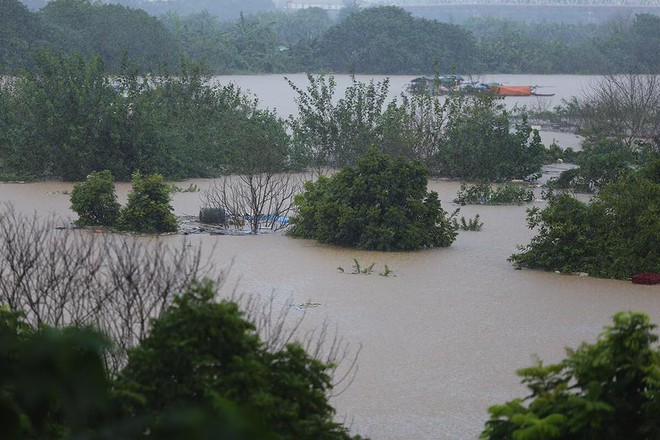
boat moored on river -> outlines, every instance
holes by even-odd
[[[535,85],[513,86],[507,85],[497,82],[465,81],[461,76],[455,75],[448,76],[426,77],[419,77],[412,79],[407,88],[407,92],[412,95],[429,94],[432,96],[437,96],[457,94],[466,94],[475,95],[480,94],[498,97],[517,96],[515,97],[534,96],[554,96],[554,93],[541,93],[536,90],[540,87]]]

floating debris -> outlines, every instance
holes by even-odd
[[[321,303],[313,302],[309,301],[304,303],[298,304],[290,304],[290,306],[295,308],[299,310],[302,310],[317,307],[321,305]]]

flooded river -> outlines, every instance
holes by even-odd
[[[350,424],[354,432],[377,439],[474,439],[479,435],[487,418],[487,407],[526,394],[514,371],[533,363],[536,355],[548,363],[563,359],[564,347],[594,340],[616,311],[635,310],[647,312],[655,323],[660,323],[660,286],[640,286],[625,282],[514,269],[506,259],[534,234],[526,228],[524,207],[463,207],[460,214],[470,218],[479,213],[485,225],[481,232],[461,232],[451,248],[401,253],[363,252],[292,239],[281,235],[237,236],[194,235],[188,240],[216,250],[212,258],[218,268],[232,266],[227,286],[273,298],[282,307],[316,302],[319,306],[302,310],[292,306],[292,314],[305,314],[306,325],[311,329],[327,319],[353,347],[361,346],[357,375],[351,386],[333,400],[340,418]],[[50,182],[29,184],[0,184],[0,202],[11,202],[19,211],[73,218],[67,193],[73,188],[69,183]],[[555,106],[564,98],[570,98],[596,78],[585,76],[496,75],[479,78],[511,85],[538,85],[555,97],[506,99],[507,106],[517,104]],[[294,94],[281,75],[216,77],[218,83],[234,82],[259,97],[262,106],[277,110],[283,118],[296,112]],[[175,193],[173,204],[177,215],[196,215],[201,205],[199,193]],[[450,211],[459,183],[432,181],[429,186],[440,193],[444,208]],[[412,76],[390,77],[392,98],[402,92]],[[354,258],[364,265],[375,264],[373,275],[350,275]],[[578,141],[571,135],[545,133],[544,141],[566,137],[564,147]],[[340,96],[351,81],[347,75],[336,76]],[[305,75],[288,75],[298,86],[306,86]],[[128,184],[118,185],[120,200],[125,203]],[[396,276],[378,276],[386,264]],[[177,245],[184,238],[176,236],[162,238]],[[210,185],[209,181],[193,180],[200,188]],[[357,76],[361,82],[373,77]],[[178,182],[180,187],[187,187],[189,182]]]
[[[562,360],[565,346],[575,346],[582,341],[593,341],[615,312],[622,310],[639,310],[648,313],[654,322],[660,323],[660,286],[637,286],[626,282],[514,269],[505,259],[532,236],[525,223],[525,207],[463,207],[460,214],[470,218],[478,212],[486,226],[481,232],[462,232],[451,248],[401,253],[364,252],[324,245],[277,235],[241,236],[192,235],[189,240],[209,248],[216,246],[213,262],[219,269],[232,265],[228,287],[265,296],[273,294],[279,306],[313,303],[320,304],[304,311],[292,306],[293,315],[306,313],[306,325],[312,328],[327,319],[353,347],[361,346],[356,379],[346,391],[333,399],[339,418],[350,424],[353,431],[376,439],[475,439],[483,428],[488,406],[526,394],[513,371],[533,363],[536,355],[548,363]],[[0,184],[0,202],[12,202],[19,211],[71,217],[67,192],[73,187],[67,183],[36,183],[32,184]],[[201,204],[198,193],[176,193],[173,205],[178,215],[196,214]],[[431,181],[429,186],[439,192],[446,210],[454,209],[450,202],[459,187],[458,183]],[[350,275],[354,258],[364,265],[375,263],[373,275]],[[128,184],[119,185],[120,201],[125,202]],[[396,276],[378,276],[386,263]],[[162,238],[177,245],[184,238],[175,236]],[[209,180],[190,181],[201,187],[209,185]]]

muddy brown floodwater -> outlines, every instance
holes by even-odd
[[[320,305],[303,311],[293,307],[291,314],[306,313],[305,324],[312,329],[326,319],[355,347],[362,344],[357,375],[349,389],[333,399],[340,419],[348,420],[354,432],[377,439],[476,439],[487,419],[487,407],[525,394],[514,372],[533,363],[536,355],[548,363],[563,359],[564,347],[594,340],[616,311],[637,310],[648,313],[654,322],[660,323],[660,287],[526,270],[516,271],[505,259],[532,236],[525,223],[525,207],[461,207],[461,215],[471,217],[479,213],[485,225],[481,232],[462,232],[451,248],[399,253],[365,252],[329,246],[279,235],[239,236],[194,235],[189,240],[209,248],[216,246],[213,262],[219,269],[232,265],[227,286],[238,285],[238,290],[266,296],[272,295],[280,306],[312,302]],[[72,218],[66,193],[73,185],[66,183],[35,183],[31,184],[0,184],[0,202],[12,202],[19,211]],[[200,206],[199,193],[176,193],[173,201],[177,215],[196,214]],[[458,189],[459,183],[431,181],[430,187],[439,192],[446,210],[454,209],[450,202]],[[375,263],[374,275],[353,275],[338,272],[338,265],[350,272],[354,257],[363,265]],[[378,276],[386,263],[396,276]],[[129,186],[123,184],[117,188],[123,203]],[[176,244],[184,239],[179,236],[162,238]],[[209,185],[210,181],[193,180],[200,188]]]

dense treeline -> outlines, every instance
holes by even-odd
[[[501,103],[483,96],[455,96],[443,102],[421,95],[388,102],[388,83],[361,83],[354,80],[343,96],[335,99],[333,78],[309,76],[309,87],[302,89],[291,83],[297,96],[299,115],[284,121],[268,110],[258,109],[258,103],[233,85],[213,86],[194,66],[183,64],[178,75],[139,76],[126,60],[121,74],[109,78],[99,57],[66,56],[41,54],[34,70],[11,79],[0,86],[0,176],[5,179],[57,178],[79,181],[93,171],[109,170],[119,180],[126,180],[136,171],[161,174],[169,179],[192,177],[213,177],[228,173],[259,174],[306,168],[319,171],[351,165],[374,144],[390,155],[422,160],[434,175],[467,179],[501,181],[537,173],[546,157],[545,148],[524,117],[511,129],[512,116]]]
[[[415,17],[399,7],[383,7],[363,9],[348,7],[335,16],[316,8],[289,13],[256,6],[257,0],[239,6],[228,0],[222,3],[227,11],[235,9],[246,14],[221,15],[210,1],[205,12],[193,12],[206,4],[201,1],[188,11],[154,10],[152,2],[124,1],[123,5],[98,3],[87,0],[54,0],[33,13],[17,0],[3,0],[0,4],[0,69],[10,73],[24,67],[33,68],[36,50],[43,47],[66,53],[98,54],[108,69],[114,72],[120,71],[123,52],[127,53],[141,71],[155,72],[166,65],[173,69],[181,56],[204,63],[212,73],[255,73],[321,71],[400,74],[432,73],[436,67],[445,72],[596,73],[634,72],[652,73],[660,70],[660,16],[642,13],[630,19],[616,19],[604,24],[521,23],[495,19],[474,19],[461,26]]]
[[[0,42],[0,68],[8,72],[13,72],[22,67],[33,68],[41,48],[63,53],[80,53],[86,56],[99,55],[109,71],[118,72],[125,53],[137,63],[142,71],[156,71],[163,65],[176,66],[181,52],[176,38],[157,18],[137,9],[132,9],[117,5],[106,5],[85,0],[59,0],[51,2],[35,13],[29,12],[26,7],[16,0],[3,0],[0,4]]]
[[[0,91],[0,171],[5,177],[24,178],[58,177],[68,180],[81,180],[92,171],[109,170],[119,179],[127,180],[136,169],[146,173],[159,173],[170,178],[214,176],[224,171],[260,171],[263,166],[274,171],[289,166],[288,139],[284,125],[272,112],[257,109],[257,104],[232,85],[221,87],[207,86],[197,70],[189,66],[182,66],[177,77],[166,75],[139,77],[129,68],[113,79],[109,79],[98,56],[86,59],[79,55],[66,57],[45,54],[40,57],[34,72],[23,75],[5,84]]]
[[[193,14],[202,10],[206,10],[223,20],[229,20],[238,18],[241,13],[248,14],[271,11],[275,10],[275,5],[272,0],[173,0],[163,1],[141,0],[96,0],[102,3],[111,3],[126,6],[132,8],[138,8],[143,10],[154,16],[158,16],[172,12],[183,15],[188,15]],[[32,10],[36,10],[45,6],[51,0],[20,0]]]
[[[640,14],[631,19],[614,19],[602,25],[590,24],[534,23],[513,22],[495,19],[480,19],[467,22],[465,26],[477,40],[481,70],[488,72],[519,73],[627,73],[631,72],[656,73],[660,71],[660,16],[648,14]]]

